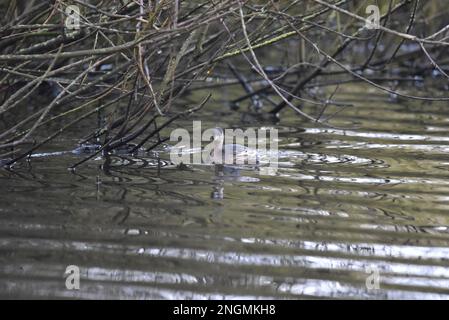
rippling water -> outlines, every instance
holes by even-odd
[[[0,170],[0,295],[4,297],[42,298],[46,297],[182,299],[261,298],[378,298],[449,299],[449,138],[447,131],[449,116],[444,105],[401,102],[391,103],[388,96],[372,94],[369,102],[361,93],[351,92],[340,97],[355,106],[337,115],[332,124],[349,129],[323,128],[287,112],[275,127],[279,129],[279,171],[274,175],[263,175],[254,168],[221,171],[211,166],[192,166],[180,170],[162,159],[150,158],[112,157],[107,168],[100,168],[105,159],[92,160],[73,174],[66,169],[81,158],[68,154],[34,158],[11,171]],[[221,105],[207,109],[210,126],[247,126],[248,121],[239,119],[239,113],[223,112]],[[80,291],[66,290],[63,274],[68,265],[78,265],[81,271]],[[366,284],[374,269],[380,276],[380,289],[370,289]],[[61,139],[51,149],[63,150],[74,146],[75,140]]]

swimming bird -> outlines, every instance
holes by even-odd
[[[213,129],[213,136],[212,149],[209,155],[209,162],[216,164],[245,164],[245,162],[248,164],[257,164],[259,161],[257,150],[251,149],[239,144],[224,144],[224,132],[222,128],[217,127]]]

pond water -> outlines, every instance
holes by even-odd
[[[367,100],[367,87],[350,92],[341,92],[338,98],[354,105],[335,116],[333,125],[347,129],[327,128],[301,119],[290,111],[284,112],[278,124],[263,124],[239,112],[231,111],[217,101],[209,103],[202,114],[203,126],[242,127],[269,125],[278,129],[280,156],[276,175],[266,175],[249,168],[219,174],[214,166],[190,166],[180,169],[163,160],[112,156],[108,168],[102,168],[103,157],[90,161],[72,173],[66,168],[80,160],[79,156],[69,153],[58,156],[37,157],[10,170],[0,169],[0,293],[1,297],[40,298],[219,299],[322,298],[391,298],[404,299],[449,298],[449,138],[447,134],[449,115],[445,104],[400,101],[392,102],[389,96],[373,91]],[[81,275],[79,290],[66,290],[64,273],[68,265],[78,265]],[[75,147],[77,140],[68,136],[59,139],[41,151],[61,151]],[[177,123],[188,127],[196,117]]]

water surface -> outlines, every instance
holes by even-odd
[[[449,295],[449,139],[447,132],[449,117],[444,105],[391,101],[387,95],[372,93],[367,100],[364,89],[340,94],[339,98],[354,105],[336,116],[332,124],[348,130],[327,128],[300,119],[291,112],[285,112],[278,124],[257,123],[219,104],[207,106],[204,125],[228,127],[273,126],[279,130],[279,169],[275,175],[261,175],[259,171],[250,168],[222,173],[212,166],[191,166],[182,170],[161,159],[112,156],[106,168],[102,157],[90,161],[72,174],[66,168],[81,159],[70,153],[59,156],[37,157],[10,170],[0,170],[0,291],[1,297],[40,298],[220,299],[225,298],[263,299],[272,298],[378,298],[447,299]],[[63,275],[67,265],[78,265],[81,271],[81,287],[79,291],[66,290]],[[76,145],[76,140],[66,137],[57,140],[44,151],[68,150]],[[369,289],[365,284],[373,269],[380,273],[380,289]],[[193,119],[185,119],[183,125],[188,126]]]

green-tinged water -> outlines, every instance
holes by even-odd
[[[182,299],[263,298],[449,298],[449,138],[448,134],[449,114],[445,104],[393,103],[383,94],[371,93],[368,97],[363,90],[341,94],[338,98],[355,105],[336,116],[333,123],[349,130],[326,128],[300,119],[290,111],[284,113],[275,128],[279,129],[279,163],[276,175],[262,175],[258,170],[244,169],[218,175],[214,166],[192,166],[183,170],[154,159],[122,159],[112,156],[110,168],[102,170],[103,158],[92,160],[71,174],[66,168],[81,159],[73,154],[33,158],[31,163],[24,162],[11,171],[0,169],[0,293],[1,297],[42,298],[46,297]],[[227,111],[225,106],[211,102],[204,110],[203,126],[242,127],[265,125],[253,121],[241,122],[239,113]],[[69,264],[79,266],[81,273],[80,290],[66,290],[63,274]],[[51,151],[68,150],[76,145],[76,139],[58,139],[47,148]],[[373,288],[371,281],[377,273],[380,277],[380,289]],[[190,126],[195,117],[180,121]]]

